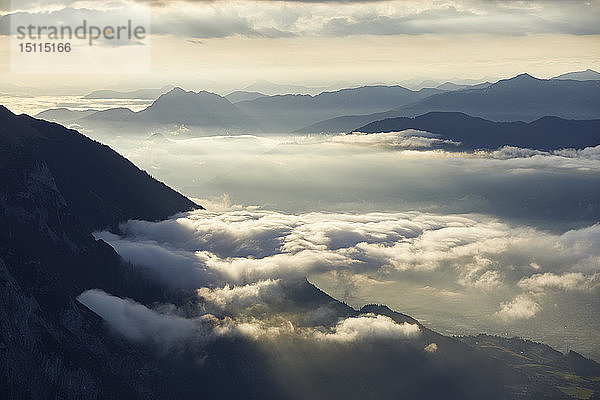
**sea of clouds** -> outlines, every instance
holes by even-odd
[[[579,150],[567,149],[551,152],[511,147],[468,153],[435,149],[436,136],[411,131],[369,135],[254,136],[250,135],[195,137],[162,135],[150,138],[97,136],[149,172],[208,208],[159,222],[129,221],[117,232],[98,232],[96,237],[110,243],[125,260],[150,270],[168,289],[194,291],[200,305],[193,313],[167,305],[151,307],[97,292],[83,293],[81,300],[105,318],[118,331],[131,338],[160,338],[161,323],[186,324],[187,337],[213,338],[239,334],[254,338],[296,334],[315,339],[343,333],[342,337],[363,339],[376,331],[356,325],[381,326],[376,317],[335,321],[316,314],[332,315],[327,309],[302,317],[276,314],[270,307],[286,295],[281,285],[305,277],[329,294],[357,308],[368,303],[382,303],[419,319],[423,324],[446,334],[474,334],[479,332],[532,338],[564,350],[573,348],[598,358],[600,321],[596,311],[600,304],[600,224],[600,146]],[[125,327],[134,325],[136,315],[147,315],[150,329],[140,332]],[[380,332],[409,332],[411,328],[384,319],[388,327]],[[427,140],[414,142],[415,135]]]
[[[279,284],[307,277],[323,283],[326,290],[341,286],[352,301],[352,292],[379,291],[379,302],[395,297],[405,297],[405,301],[423,301],[410,292],[398,292],[402,285],[411,285],[413,290],[427,288],[429,298],[452,298],[451,306],[461,308],[466,315],[476,313],[481,325],[511,330],[511,324],[535,319],[543,313],[556,313],[556,299],[568,294],[582,304],[596,301],[600,290],[600,224],[556,234],[524,226],[508,224],[484,215],[441,215],[421,212],[352,214],[348,213],[319,213],[291,214],[251,207],[231,206],[226,210],[212,211],[198,210],[160,222],[130,221],[122,225],[120,233],[98,232],[95,238],[107,241],[126,261],[152,270],[161,282],[173,290],[194,290],[204,305],[193,318],[163,306],[156,310],[97,291],[84,292],[79,299],[104,318],[119,332],[132,339],[152,338],[168,344],[173,335],[206,339],[221,335],[271,336],[294,331],[294,321],[283,317],[256,318],[256,309],[286,295]],[[395,323],[387,317],[361,316],[338,321],[337,325],[301,333],[319,339],[346,341],[361,339],[367,336],[410,336],[419,333],[416,325]],[[438,305],[440,314],[448,306]]]

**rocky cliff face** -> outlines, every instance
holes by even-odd
[[[105,287],[134,296],[139,295],[141,302],[149,296],[160,296],[160,291],[151,291],[152,283],[144,284],[108,245],[93,238],[91,230],[115,225],[129,218],[158,219],[199,206],[145,174],[112,150],[59,125],[42,122],[26,116],[16,116],[0,106],[0,256],[0,398],[151,398],[160,392],[155,383],[156,366],[140,352],[110,335],[99,317],[73,299],[86,288]]]

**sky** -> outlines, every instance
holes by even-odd
[[[168,84],[180,85],[190,89],[224,90],[245,87],[259,79],[312,86],[325,86],[341,82],[350,85],[373,83],[394,83],[432,79],[440,81],[464,79],[491,80],[528,72],[543,79],[566,72],[591,68],[600,70],[600,5],[599,1],[419,1],[401,0],[379,1],[248,1],[155,1],[151,2],[119,0],[107,1],[41,0],[1,0],[0,5],[0,82],[39,87],[120,88],[159,87]],[[104,68],[103,73],[85,74],[79,69],[68,73],[28,74],[11,71],[10,60],[12,45],[8,35],[11,18],[37,22],[62,21],[66,24],[76,24],[83,19],[109,22],[128,13],[139,16],[146,7],[150,7],[151,19],[149,41],[143,45],[150,48],[149,60],[132,71],[122,72]],[[99,41],[92,53],[102,65],[103,51],[114,51],[121,65],[134,65],[140,61],[139,46],[127,43],[113,46]]]

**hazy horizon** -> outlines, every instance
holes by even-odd
[[[230,90],[247,86],[260,79],[281,83],[311,86],[326,86],[342,81],[357,85],[379,82],[394,84],[408,80],[435,80],[443,82],[456,78],[477,80],[512,76],[524,72],[543,78],[587,68],[600,70],[600,31],[596,22],[600,17],[600,4],[596,1],[557,1],[493,2],[480,0],[437,2],[399,1],[292,1],[170,1],[134,2],[122,0],[109,3],[70,0],[38,1],[3,1],[0,5],[0,82],[37,87],[76,87],[85,90],[105,88],[130,89],[176,84],[192,89]],[[20,11],[19,19],[30,17],[42,23],[51,17],[75,24],[87,17],[111,21],[122,6],[129,12],[149,5],[152,19],[150,68],[148,72],[83,74],[71,70],[68,75],[20,74],[11,70],[9,28],[12,12]],[[126,50],[120,57],[122,64],[131,61]],[[104,46],[99,41],[96,52]]]

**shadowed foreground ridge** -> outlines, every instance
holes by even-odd
[[[553,382],[538,380],[511,361],[462,340],[437,334],[410,317],[373,304],[357,311],[329,296],[304,279],[282,282],[283,301],[264,304],[260,311],[268,316],[292,315],[298,328],[310,327],[305,317],[318,309],[330,310],[330,326],[343,318],[383,314],[399,324],[417,324],[419,334],[409,338],[386,337],[346,342],[317,340],[313,337],[290,334],[273,338],[221,337],[205,344],[189,343],[179,352],[162,352],[149,343],[125,341],[75,298],[87,289],[97,289],[147,305],[166,303],[197,311],[200,301],[194,292],[172,291],[158,283],[149,271],[125,263],[110,246],[92,237],[92,231],[107,227],[115,230],[120,222],[133,218],[155,220],[199,206],[146,174],[114,151],[62,126],[14,114],[0,107],[0,227],[0,354],[0,398],[179,399],[207,398],[216,399],[382,399],[386,398],[425,399],[555,399],[570,398],[557,386],[568,387],[568,376]],[[594,362],[569,355],[570,374],[597,373]],[[542,345],[533,344],[522,351],[535,353]]]
[[[85,288],[105,287],[144,300],[148,294],[160,299],[161,291],[124,263],[111,247],[100,241],[94,241],[92,230],[112,226],[131,218],[161,219],[199,206],[151,177],[111,149],[57,124],[37,120],[25,115],[16,116],[0,105],[0,324],[0,398],[112,398],[116,399],[143,397],[161,392],[153,378],[154,362],[120,339],[111,337],[100,319],[74,299]]]

